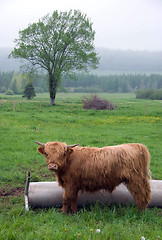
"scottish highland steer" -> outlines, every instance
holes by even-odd
[[[68,146],[66,143],[54,142],[48,142],[45,144],[39,142],[35,142],[41,146],[37,150],[47,158],[48,169],[55,172],[56,178],[60,186],[64,188],[62,212],[67,212],[70,204],[73,213],[77,210],[77,198],[79,190],[93,192],[103,189],[112,192],[120,183],[124,183],[133,196],[138,207],[139,211],[146,207],[151,199],[149,179],[150,179],[149,172],[150,155],[146,146],[138,143],[134,143],[111,146],[107,146],[102,148],[92,147],[78,147],[77,144]]]

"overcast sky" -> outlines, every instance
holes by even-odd
[[[98,47],[105,47],[111,49],[120,49],[125,50],[129,49],[134,50],[148,50],[153,51],[162,50],[162,0],[0,0],[0,47],[14,47],[13,40],[18,37],[18,31],[26,28],[31,23],[37,22],[43,16],[56,10],[61,11],[66,11],[72,9],[78,9],[87,14],[93,24],[93,28],[96,32],[95,39],[95,45]]]

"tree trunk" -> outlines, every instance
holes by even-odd
[[[55,105],[55,97],[50,97],[50,105],[53,106]]]
[[[57,78],[58,77],[54,77],[56,76],[50,72],[49,73],[49,86],[50,100],[50,105],[53,106],[55,105],[55,99],[57,87],[57,81],[58,83]]]

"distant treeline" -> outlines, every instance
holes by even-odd
[[[43,73],[35,74],[36,75],[25,74],[13,72],[0,72],[0,91],[1,93],[5,93],[6,91],[11,90],[9,91],[14,93],[12,94],[23,94],[25,87],[28,82],[32,82],[35,88],[36,92],[48,92],[47,76]]]
[[[138,74],[134,75],[132,74],[112,75],[104,76],[90,75],[78,74],[76,80],[70,80],[68,77],[64,76],[62,80],[62,86],[66,88],[71,88],[71,91],[78,92],[89,92],[93,93],[102,92],[111,92],[109,93],[118,92],[125,93],[129,92],[133,92],[137,90],[138,89],[145,89],[150,88],[157,89],[162,88],[162,75],[158,74],[152,74],[148,76],[144,74]]]
[[[115,75],[101,76],[90,74],[76,74],[76,80],[72,79],[67,76],[62,76],[62,82],[58,91],[64,91],[64,90],[72,92],[85,92],[90,93],[107,92],[111,93],[116,92],[126,93],[127,92],[133,92],[139,89],[162,89],[162,75],[158,74],[153,74],[149,75],[143,74],[129,74]],[[47,76],[43,72],[35,75],[24,74],[13,72],[0,72],[0,92],[3,93],[10,89],[15,94],[22,94],[26,85],[30,81],[32,81],[36,92],[48,92],[48,80]]]

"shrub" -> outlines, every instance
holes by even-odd
[[[162,100],[162,90],[147,89],[145,90],[138,90],[134,93],[136,93],[136,98],[143,99],[149,99],[156,100],[154,99],[158,100]]]
[[[158,90],[154,91],[154,92],[151,96],[150,98],[153,100],[162,100],[162,90]]]
[[[27,97],[25,98],[30,99],[36,96],[34,88],[32,82],[28,82],[26,86],[25,85],[24,94],[22,97]]]
[[[8,89],[5,93],[7,95],[14,95],[14,92],[12,90]]]
[[[136,93],[136,98],[145,99],[151,98],[150,97],[154,92],[154,90],[152,89],[147,89],[145,90],[137,90]]]
[[[114,110],[116,108],[114,104],[111,102],[107,100],[99,98],[97,95],[93,95],[90,97],[88,97],[82,100],[84,107],[84,109],[90,109],[99,110],[103,110],[107,109],[110,110]]]
[[[0,89],[0,93],[5,93],[6,91],[6,87],[4,86],[3,85]]]

